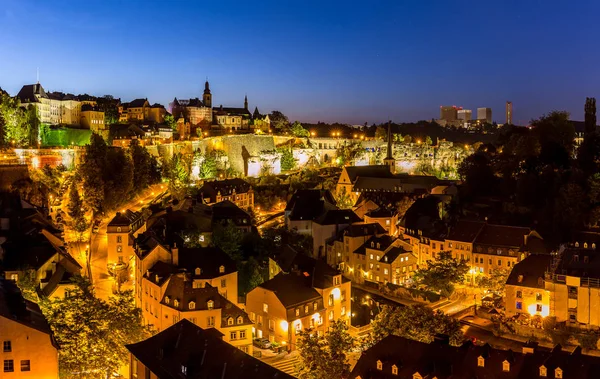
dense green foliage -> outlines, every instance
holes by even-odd
[[[2,140],[3,146],[14,146],[16,147],[27,146],[29,142],[29,132],[27,124],[30,115],[20,105],[18,98],[13,98],[4,93],[0,93],[0,125],[2,128]]]
[[[222,224],[218,223],[213,226],[212,244],[222,250],[232,258],[237,263],[241,262],[242,256],[240,249],[243,236],[243,232],[239,229],[236,226],[232,221]]]
[[[41,130],[40,135],[42,146],[47,147],[59,147],[80,146],[84,146],[90,143],[92,134],[91,130],[85,129],[77,129],[61,127],[43,127]]]
[[[350,371],[350,365],[347,358],[347,353],[349,353],[355,342],[348,332],[348,327],[343,320],[336,320],[330,324],[330,327],[324,335],[320,335],[309,329],[302,330],[299,335],[297,344],[301,360],[301,366],[299,372],[299,379],[322,379],[343,378],[347,377]]]
[[[464,340],[460,322],[456,319],[446,315],[440,310],[434,311],[430,308],[421,304],[403,307],[395,307],[385,306],[372,323],[373,329],[372,340],[369,344],[377,342],[389,335],[395,335],[411,339],[422,342],[429,343],[433,341],[436,334],[443,334],[449,336],[451,345],[459,346]]]
[[[67,297],[44,301],[40,304],[43,312],[53,331],[54,337],[60,347],[59,354],[59,363],[62,376],[72,378],[93,378],[104,379],[118,372],[120,367],[128,362],[129,354],[125,345],[137,342],[149,336],[148,331],[142,326],[141,309],[135,306],[132,291],[120,293],[110,298],[107,302],[95,297],[91,284],[83,278],[76,278],[74,287]]]
[[[289,121],[288,119],[282,112],[278,111],[273,111],[269,116],[272,128],[279,132],[283,131],[287,131],[289,127]]]
[[[141,146],[137,140],[132,140],[128,150],[134,167],[133,174],[133,189],[135,193],[138,193],[152,184],[159,182],[161,178],[160,171],[157,160],[149,153],[147,149]]]
[[[179,199],[183,198],[186,195],[190,181],[190,175],[191,165],[189,157],[185,156],[180,153],[175,153],[171,159],[165,161],[163,165],[163,177],[167,179],[169,184],[169,192],[175,197]]]
[[[300,122],[296,121],[291,125],[290,132],[296,137],[308,137],[310,136],[310,132],[306,129],[304,128]]]
[[[77,183],[74,181],[71,185],[69,194],[68,213],[71,219],[70,222],[71,229],[76,233],[78,242],[82,240],[83,233],[86,231],[89,226],[85,216],[86,209],[81,198],[77,187]]]
[[[469,270],[469,266],[466,261],[460,261],[452,257],[451,252],[440,252],[434,261],[427,261],[427,268],[421,268],[416,271],[414,275],[414,280],[421,285],[431,290],[440,292],[442,296],[449,297],[454,291],[455,285],[465,282],[465,277]]]
[[[284,171],[294,170],[296,167],[296,162],[293,155],[292,149],[291,149],[287,147],[282,147],[277,149],[277,150],[281,155],[281,170]]]

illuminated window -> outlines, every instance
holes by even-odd
[[[227,320],[227,325],[229,326],[234,325],[234,321],[232,317],[229,317]]]
[[[315,312],[318,308],[318,304],[319,303],[315,302],[313,304],[313,309]]]
[[[242,324],[243,322],[243,317],[241,316],[239,316],[237,320],[237,324]]]
[[[219,268],[219,273],[223,273],[225,272],[225,268],[222,264]]]
[[[168,304],[170,303],[170,299],[169,296],[166,296],[165,299],[165,303]]]
[[[295,315],[298,317],[300,313],[300,308],[296,308],[295,311]]]
[[[198,266],[195,270],[195,275],[199,275],[201,274],[201,270]]]
[[[188,306],[190,310],[195,309],[195,302],[191,301],[192,302],[189,302]]]
[[[333,310],[329,312],[329,319],[331,322],[334,318],[334,312]]]
[[[122,245],[117,245],[117,252],[122,252]]]
[[[509,372],[510,370],[510,363],[506,360],[504,360],[503,363],[503,371],[505,372]]]
[[[268,313],[268,304],[264,303],[263,306],[263,311],[264,313]]]
[[[398,375],[398,367],[395,365],[393,365],[392,368],[392,374],[394,375]]]
[[[309,310],[309,306],[307,305],[305,305],[304,309],[304,313],[307,314],[308,314]]]
[[[544,365],[540,366],[539,371],[539,376],[542,377],[547,377],[547,369]]]
[[[334,302],[334,298],[333,294],[330,294],[329,296],[328,305],[331,306],[332,306]]]
[[[561,369],[557,367],[555,370],[555,379],[562,379],[563,377],[563,373],[562,369]]]
[[[207,307],[209,311],[210,310],[214,309],[214,302],[213,300],[209,300],[207,303]]]
[[[478,361],[477,363],[478,367],[485,367],[485,359],[481,356],[478,357]]]
[[[377,370],[382,370],[383,368],[382,362],[379,360],[376,362],[377,366]]]
[[[177,307],[178,307],[179,303],[180,302],[176,299],[175,301],[174,299],[174,306]]]
[[[346,308],[347,307],[343,306],[341,308],[341,315],[344,316],[346,312]]]

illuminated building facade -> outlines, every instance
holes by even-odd
[[[307,329],[314,330],[317,334],[322,334],[328,329],[331,322],[342,319],[349,324],[351,313],[351,283],[337,271],[328,266],[323,262],[306,256],[298,255],[291,262],[289,270],[283,270],[269,280],[263,283],[248,293],[246,299],[246,310],[255,324],[254,337],[259,338],[266,338],[273,342],[287,346],[289,350],[295,350],[299,331]]]

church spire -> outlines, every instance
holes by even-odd
[[[387,159],[393,159],[392,142],[391,124],[389,120],[388,122],[387,139]]]
[[[393,147],[392,140],[391,125],[391,121],[388,121],[387,150],[387,155],[385,159],[384,160],[384,165],[387,165],[389,168],[391,173],[395,175],[396,167],[395,160],[393,157]]]
[[[247,110],[248,110],[248,102],[247,95],[245,95],[244,105],[244,109]]]

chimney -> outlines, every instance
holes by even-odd
[[[174,243],[174,247],[171,249],[172,259],[172,264],[176,266],[178,266],[179,260],[179,254],[178,249],[176,245],[176,243]]]

